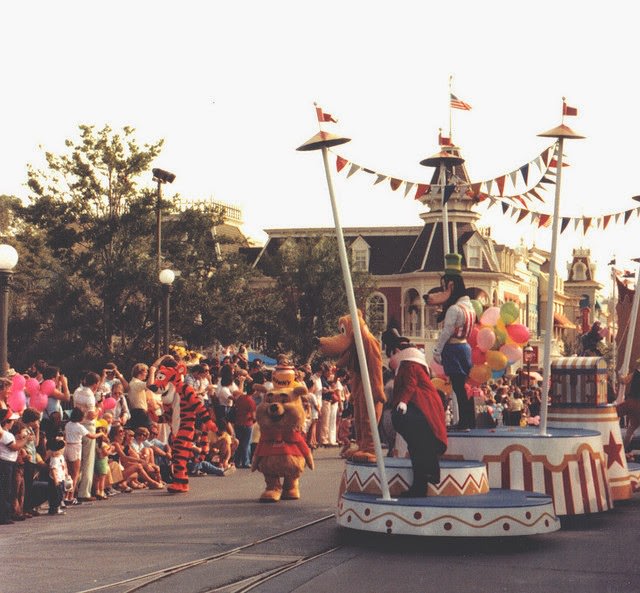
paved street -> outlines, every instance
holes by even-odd
[[[564,520],[561,532],[528,538],[479,539],[423,539],[348,531],[337,528],[333,513],[343,463],[334,448],[316,452],[317,468],[302,477],[302,500],[268,504],[255,502],[263,487],[262,476],[242,469],[225,478],[204,477],[192,479],[192,492],[185,496],[171,496],[163,492],[136,492],[68,510],[66,516],[37,518],[0,529],[0,592],[5,593],[37,592],[72,593],[95,591],[118,593],[137,591],[187,593],[218,591],[228,593],[243,591],[316,593],[344,590],[367,593],[392,591],[457,593],[461,591],[531,593],[575,590],[581,593],[614,593],[640,590],[640,569],[634,557],[640,535],[640,496],[617,505],[613,511],[600,515]]]

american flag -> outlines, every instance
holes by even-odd
[[[451,108],[463,110],[470,110],[472,109],[471,105],[463,101],[458,98],[452,93],[450,93],[450,104]]]

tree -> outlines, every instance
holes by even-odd
[[[348,306],[336,241],[329,237],[289,239],[281,247],[278,254],[274,256],[265,255],[262,269],[265,274],[274,279],[275,284],[268,292],[271,298],[277,298],[284,303],[278,317],[277,341],[282,349],[291,349],[306,359],[314,349],[313,340],[314,335],[327,335],[336,332],[338,319],[348,313]],[[367,272],[351,272],[357,306],[364,311],[365,298],[376,288],[373,277]]]

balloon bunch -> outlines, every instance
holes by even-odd
[[[519,309],[517,304],[513,302],[506,302],[500,307],[489,307],[484,311],[480,302],[475,300],[472,303],[479,321],[472,330],[468,340],[472,350],[472,367],[468,379],[474,384],[482,384],[493,378],[501,377],[505,372],[508,366],[517,362],[522,359],[522,347],[529,341],[530,333],[527,327],[515,321],[519,318]]]
[[[12,377],[12,388],[7,400],[9,406],[14,412],[21,413],[27,405],[27,395],[29,398],[29,406],[41,412],[46,409],[49,397],[55,389],[55,382],[52,380],[46,380],[40,383],[34,378],[27,378],[23,375],[17,374]]]

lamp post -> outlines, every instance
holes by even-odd
[[[18,261],[18,254],[14,247],[3,243],[0,247],[0,375],[5,377],[9,367],[8,362],[8,326],[9,304],[9,292],[10,280],[14,268]]]
[[[168,355],[169,345],[169,334],[170,316],[169,312],[170,294],[172,289],[172,285],[175,279],[175,273],[170,269],[163,269],[158,276],[162,287],[163,299],[163,353]]]
[[[176,174],[157,168],[152,169],[153,176],[153,180],[157,182],[156,215],[156,251],[157,263],[156,270],[159,275],[161,271],[162,252],[161,248],[162,238],[161,230],[162,222],[162,185],[166,183],[173,183]],[[160,355],[160,304],[156,302],[155,313],[155,337],[154,350],[156,360]]]
[[[530,390],[531,376],[530,374],[531,364],[533,357],[534,351],[533,347],[528,343],[523,349],[523,355],[524,361],[527,366],[527,390]]]

